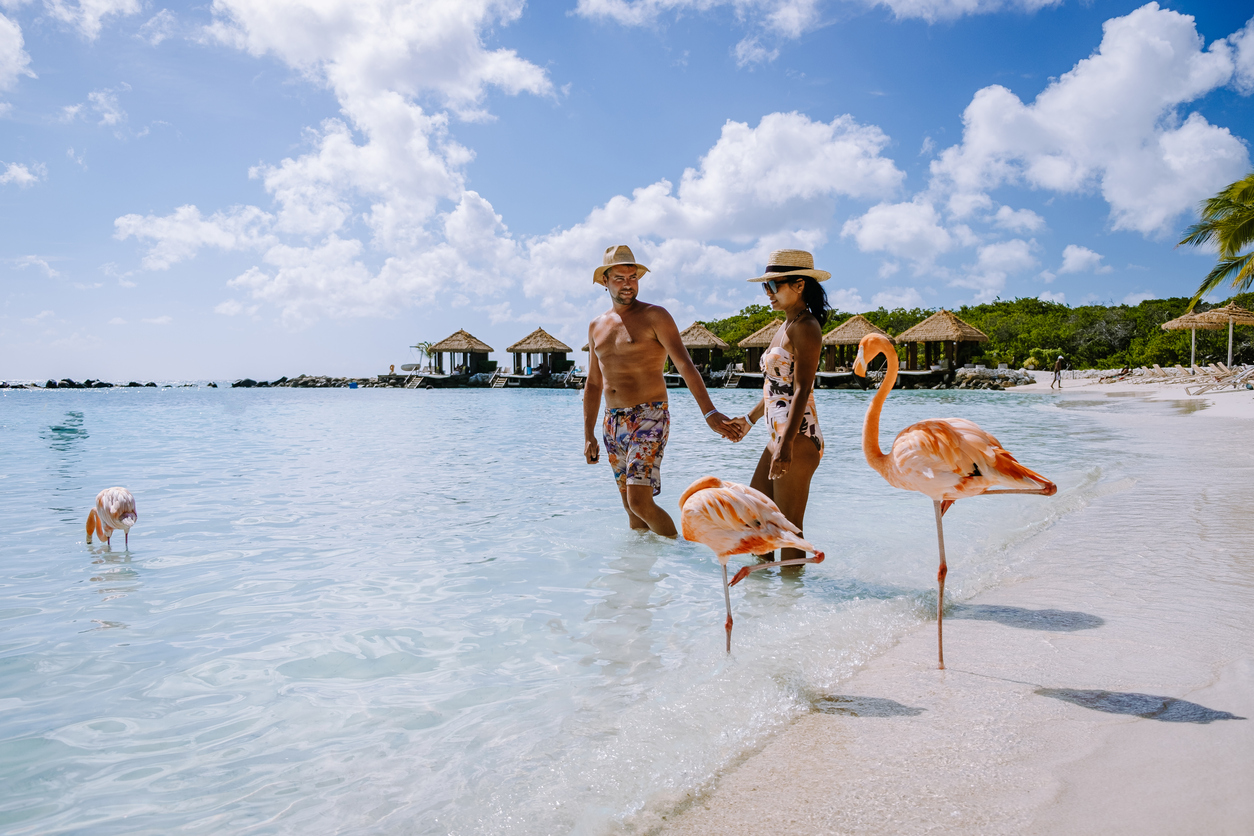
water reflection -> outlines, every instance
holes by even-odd
[[[112,553],[107,546],[100,550],[91,550],[99,557],[91,563],[102,568],[95,571],[90,580],[93,584],[99,584],[94,589],[101,597],[102,602],[123,598],[141,587],[139,570],[132,564],[130,552]]]
[[[596,650],[580,661],[585,665],[599,665],[607,677],[628,680],[658,667],[660,658],[652,651],[651,625],[653,620],[653,607],[650,600],[660,581],[668,577],[665,573],[655,575],[651,571],[658,559],[656,554],[620,555],[607,563],[602,573],[587,585],[590,590],[608,590],[610,594],[595,603],[584,621],[593,626],[583,639]]]
[[[76,411],[69,411],[65,415],[61,423],[52,425],[40,436],[49,441],[49,445],[54,451],[64,453],[75,452],[79,444],[90,436],[84,425],[84,413]]]

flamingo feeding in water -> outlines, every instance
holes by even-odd
[[[863,450],[868,464],[892,486],[925,494],[933,500],[940,558],[938,574],[938,649],[939,669],[943,669],[942,611],[945,579],[947,571],[943,538],[942,517],[955,500],[974,496],[994,494],[1038,494],[1051,497],[1057,490],[1055,484],[1022,465],[991,435],[969,420],[958,418],[924,420],[908,427],[898,434],[888,454],[881,452],[879,444],[879,420],[882,407],[897,378],[899,364],[895,345],[885,335],[872,333],[862,337],[852,371],[865,377],[868,363],[882,353],[888,361],[885,376],[869,406],[863,426]]]
[[[123,529],[126,539],[126,546],[129,550],[129,529],[138,521],[134,496],[124,487],[112,487],[101,491],[96,498],[95,506],[89,513],[86,523],[86,543],[92,544],[93,534],[109,545],[114,529]]]
[[[822,562],[825,555],[800,536],[799,528],[788,520],[771,499],[756,489],[706,475],[692,483],[680,498],[682,535],[686,540],[703,543],[714,551],[721,565],[727,613],[727,652],[730,653],[733,622],[731,612],[729,586],[737,583],[753,571],[780,566]],[[730,556],[738,554],[765,553],[785,546],[815,553],[814,557],[770,562],[742,567],[729,585],[727,576],[727,563]]]

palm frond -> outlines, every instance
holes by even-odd
[[[1254,284],[1254,251],[1240,256],[1221,257],[1216,265],[1204,279],[1186,309],[1186,313],[1191,312],[1200,299],[1218,287],[1226,280],[1231,278],[1233,287],[1242,292]]]

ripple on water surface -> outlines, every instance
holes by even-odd
[[[607,468],[582,464],[580,395],[561,391],[141,390],[7,393],[0,416],[0,472],[7,496],[0,515],[0,766],[0,829],[13,833],[324,832],[588,833],[644,829],[796,716],[806,711],[899,712],[910,706],[841,703],[839,682],[929,615],[935,604],[935,534],[928,500],[888,488],[863,462],[859,440],[865,393],[817,393],[828,449],[814,482],[806,532],[830,558],[800,574],[759,573],[734,590],[735,654],[723,654],[722,596],[716,562],[703,546],[629,533]],[[1075,506],[1118,470],[1121,453],[1106,430],[1035,395],[921,392],[893,394],[884,413],[884,438],[919,418],[961,414],[992,430],[1023,462],[1058,481],[1061,496],[970,501],[946,518],[950,594],[958,601],[1016,575],[1012,546]],[[705,472],[748,482],[764,441],[760,426],[741,446],[711,436],[686,391],[672,398],[674,421],[660,500],[671,510],[684,486]],[[139,515],[129,552],[85,547],[82,524],[97,491],[118,483],[136,493]],[[747,410],[755,393],[718,391],[714,399],[729,413]]]

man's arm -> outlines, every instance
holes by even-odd
[[[673,319],[665,309],[655,306],[653,323],[656,336],[669,355],[679,374],[683,377],[704,415],[713,411],[705,420],[708,426],[717,433],[733,441],[739,441],[743,433],[741,427],[735,422],[716,410],[705,386],[702,376],[693,363],[685,347]]]
[[[588,332],[589,350],[589,366],[583,394],[584,430],[584,453],[587,464],[596,464],[599,459],[599,447],[596,437],[596,429],[603,389],[603,381],[595,346],[591,324]]]

